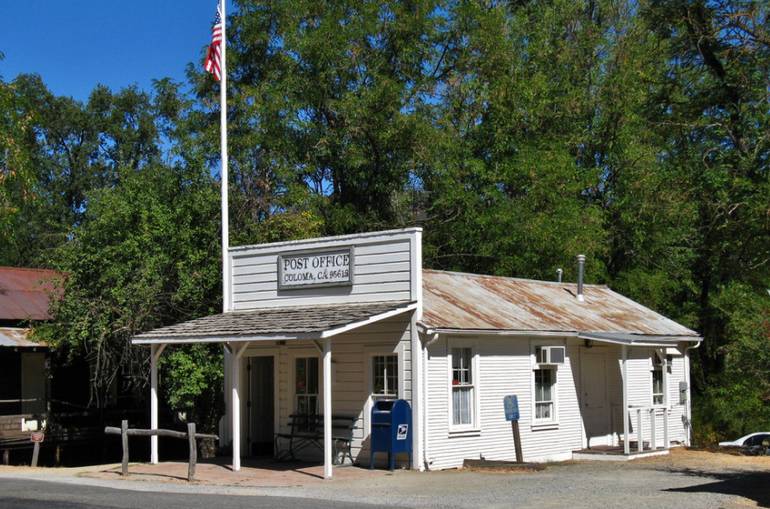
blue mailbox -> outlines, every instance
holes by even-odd
[[[369,469],[373,468],[375,452],[387,452],[389,469],[394,470],[396,453],[407,453],[409,458],[409,465],[411,465],[412,453],[412,414],[409,402],[400,399],[398,400],[383,400],[375,401],[371,413],[371,426],[370,445],[371,451]]]

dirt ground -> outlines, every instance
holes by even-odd
[[[635,460],[630,463],[642,466],[649,466],[654,468],[685,469],[716,472],[726,470],[770,471],[770,456],[745,456],[735,453],[679,448],[673,448],[669,455],[653,457],[645,459]]]
[[[276,462],[264,460],[243,460],[241,471],[233,472],[227,462],[223,461],[201,463],[196,466],[195,483],[220,486],[261,487],[291,487],[311,485],[324,482],[322,465],[293,462]],[[129,476],[123,478],[120,465],[95,471],[83,472],[81,475],[97,479],[141,481],[156,481],[187,484],[188,467],[186,463],[176,462],[162,462],[155,465],[143,463],[129,465]],[[345,482],[385,475],[381,470],[371,470],[350,466],[335,468],[333,482]]]

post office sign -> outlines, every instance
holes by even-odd
[[[281,290],[306,288],[311,287],[348,286],[353,284],[353,255],[352,248],[307,252],[297,252],[278,255],[278,286]]]

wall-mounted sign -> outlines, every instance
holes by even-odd
[[[353,279],[352,273],[353,263],[353,256],[351,248],[333,250],[283,254],[278,256],[278,285],[280,290],[289,289],[326,286],[339,286],[352,285]]]

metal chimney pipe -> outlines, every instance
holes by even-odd
[[[585,301],[584,300],[583,286],[584,276],[585,262],[586,258],[583,254],[577,255],[578,268],[577,291],[577,299],[581,302]]]
[[[561,283],[562,282],[563,274],[563,269],[559,268],[557,270],[557,282]]]

